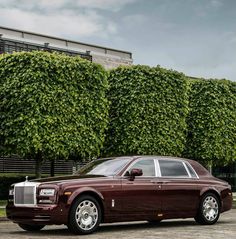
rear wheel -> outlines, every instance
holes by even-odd
[[[23,224],[19,223],[18,226],[24,230],[27,231],[38,231],[45,227],[45,225],[35,225]]]
[[[72,233],[77,234],[89,234],[95,231],[98,227],[101,221],[101,213],[102,213],[100,205],[94,197],[87,195],[83,195],[75,201],[75,202],[72,206],[69,217],[68,228]]]
[[[195,218],[195,221],[200,224],[205,225],[211,225],[217,222],[220,214],[220,203],[218,198],[215,194],[211,193],[206,193],[202,198],[200,204],[199,210]]]

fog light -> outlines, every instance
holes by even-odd
[[[51,204],[55,201],[53,201],[49,199],[41,199],[40,198],[39,203],[46,204]]]

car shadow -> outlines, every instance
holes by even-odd
[[[157,224],[152,224],[145,222],[120,223],[108,224],[102,224],[99,228],[94,234],[105,233],[124,231],[131,231],[135,230],[137,233],[137,231],[146,230],[154,228],[165,228],[190,227],[194,226],[198,227],[202,227],[199,225],[194,221],[183,221],[177,220],[179,221],[164,221]],[[64,237],[65,236],[72,235],[67,228],[68,227],[59,226],[55,229],[56,228],[50,228],[50,226],[49,226],[44,229],[40,231],[36,232],[17,231],[11,232],[9,233],[15,236],[17,235],[32,236],[48,237],[50,235],[56,236],[60,237],[60,236]],[[221,221],[216,224],[223,224],[228,223],[225,221]]]

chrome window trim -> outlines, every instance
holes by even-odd
[[[129,171],[130,168],[136,163],[142,160],[153,160],[154,166],[155,176],[137,176],[137,178],[146,177],[146,178],[150,178],[157,177],[156,165],[155,162],[154,158],[147,159],[145,158],[137,158],[139,159],[135,159],[127,168],[123,173],[121,176],[122,177],[124,177],[126,172]]]
[[[190,167],[194,173],[196,177],[192,177],[192,175],[191,178],[195,179],[199,179],[199,177],[195,170],[189,162],[185,161],[183,162]],[[189,174],[191,175],[191,173]],[[187,166],[186,165],[186,167],[187,167]],[[189,171],[189,170],[188,169],[188,171]]]
[[[178,180],[183,179],[199,179],[199,177],[195,170],[189,162],[182,159],[174,158],[163,157],[161,158],[151,158],[149,159],[154,161],[155,172],[155,176],[138,176],[139,179],[139,177],[154,178],[152,177],[161,178],[174,179]],[[186,171],[188,175],[188,176],[185,177],[181,176],[162,176],[160,167],[159,160],[163,160],[176,161],[180,162],[183,164]],[[128,166],[128,167],[121,176],[122,177],[124,177],[125,173],[137,162],[141,160],[149,160],[145,158],[139,158],[135,160]],[[194,173],[196,177],[192,177],[192,176],[188,169],[187,165],[191,168]]]
[[[156,169],[156,177],[162,177],[161,174],[160,165],[159,164],[159,160],[156,158],[154,161]]]
[[[182,161],[182,165],[183,164],[186,171],[190,179],[191,177],[192,179],[192,176],[187,167],[185,163],[185,162]]]

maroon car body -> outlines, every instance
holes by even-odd
[[[13,185],[10,191],[8,204],[6,208],[7,217],[14,222],[19,224],[23,228],[27,230],[40,230],[44,225],[53,224],[66,224],[74,233],[91,233],[96,229],[100,222],[118,222],[144,220],[152,222],[158,222],[164,219],[181,218],[195,218],[196,221],[202,224],[212,224],[216,222],[220,213],[231,209],[232,205],[232,197],[231,186],[226,182],[213,177],[205,168],[195,161],[177,158],[162,156],[134,156],[130,157],[118,157],[111,160],[106,159],[102,159],[95,161],[94,165],[83,168],[82,174],[68,176],[34,180]],[[115,170],[110,165],[117,163]],[[87,227],[88,217],[91,225]],[[94,211],[95,216],[93,216],[91,211]],[[79,220],[83,220],[81,226]]]

